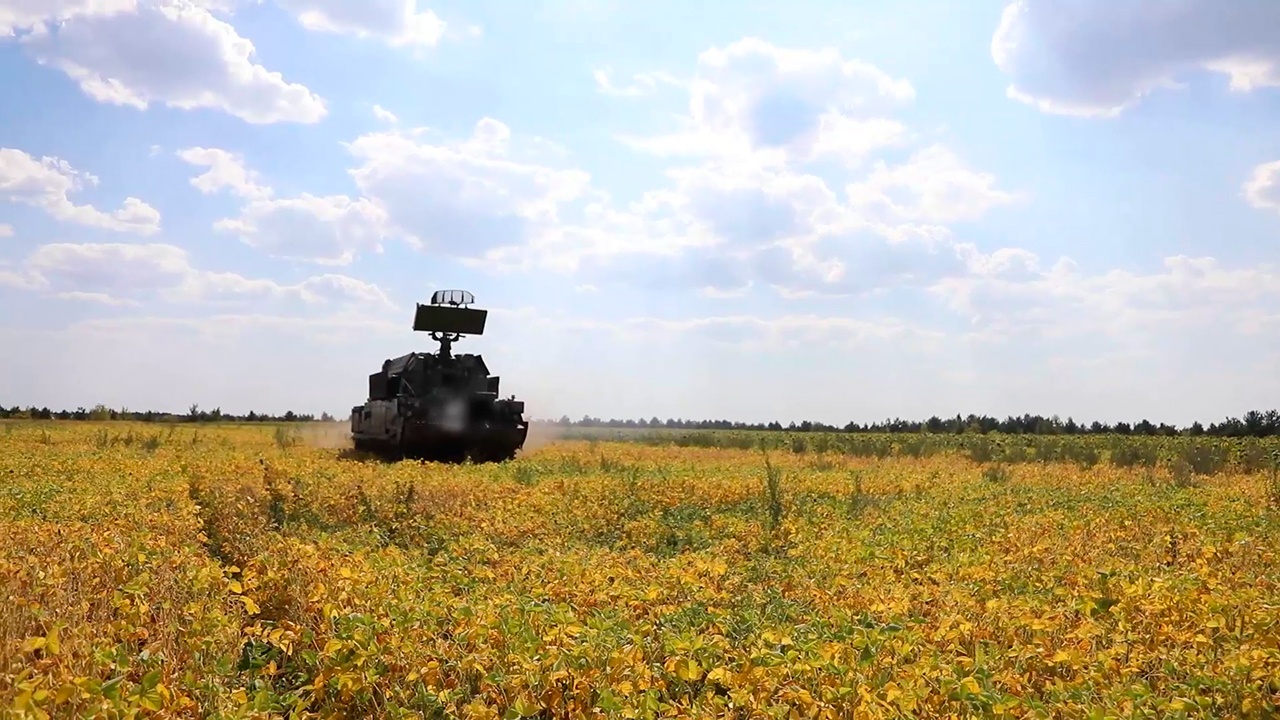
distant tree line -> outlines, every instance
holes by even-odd
[[[809,421],[784,425],[778,422],[752,423],[725,420],[651,419],[603,419],[587,415],[576,421],[566,417],[534,421],[555,426],[582,428],[775,431],[849,433],[889,433],[1067,435],[1108,434],[1153,436],[1280,437],[1280,410],[1251,410],[1239,418],[1229,418],[1205,425],[1197,421],[1184,428],[1162,422],[1157,425],[1145,419],[1135,423],[1121,422],[1109,424],[1096,421],[1086,424],[1069,417],[1064,421],[1057,415],[1049,417],[1027,414],[999,419],[990,416],[970,414],[944,418],[934,416],[922,421],[895,419],[862,424],[851,422],[841,426]],[[185,414],[109,408],[100,404],[91,409],[79,408],[73,411],[14,406],[9,409],[0,403],[0,419],[89,420],[127,420],[148,422],[335,422],[335,417],[326,412],[317,417],[312,414],[289,411],[279,415],[251,411],[242,415],[223,412],[220,408],[205,411],[193,403]]]
[[[242,415],[223,412],[220,408],[204,410],[194,403],[185,414],[151,411],[131,411],[127,409],[113,409],[100,404],[90,409],[80,407],[73,411],[67,410],[53,411],[46,407],[38,408],[31,406],[24,408],[15,405],[9,409],[0,403],[0,419],[76,420],[81,421],[97,421],[120,420],[147,422],[295,422],[334,422],[334,417],[326,412],[318,418],[313,414],[289,412],[279,415],[251,411]]]
[[[1010,416],[1003,419],[982,415],[955,416],[946,419],[935,416],[923,421],[894,419],[862,424],[851,422],[841,427],[818,422],[807,421],[785,425],[775,421],[767,423],[749,423],[724,420],[645,419],[635,420],[603,419],[587,416],[579,420],[572,420],[566,416],[542,422],[563,427],[704,430],[738,430],[761,431],[873,433],[985,434],[1052,435],[1117,434],[1121,435],[1174,436],[1259,437],[1280,436],[1280,410],[1251,410],[1239,418],[1228,418],[1205,426],[1199,420],[1184,428],[1165,423],[1155,424],[1145,419],[1136,423],[1120,422],[1109,424],[1096,421],[1086,424],[1069,417],[1064,421],[1057,415],[1049,417],[1026,414],[1020,417]]]

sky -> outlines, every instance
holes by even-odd
[[[147,409],[350,413],[384,359],[436,345],[411,327],[414,306],[439,289],[468,289],[490,313],[485,335],[460,339],[454,351],[478,352],[532,417],[648,417],[845,423],[962,414],[1053,414],[1085,421],[1207,422],[1280,405],[1280,2],[1269,1],[946,0],[623,2],[616,0],[0,0],[0,405]]]

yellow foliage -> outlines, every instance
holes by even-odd
[[[1023,465],[998,483],[960,454],[922,458],[770,457],[777,481],[770,491],[759,451],[565,442],[540,448],[511,463],[478,467],[354,460],[331,448],[276,444],[271,427],[228,425],[158,431],[143,424],[108,424],[150,442],[95,442],[105,423],[18,423],[0,439],[0,706],[16,717],[123,716],[190,717],[922,717],[1271,717],[1280,707],[1280,519],[1262,503],[1264,477],[1224,474],[1189,487],[1150,483],[1136,470],[1048,463]]]

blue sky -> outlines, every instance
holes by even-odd
[[[1087,420],[1207,421],[1280,402],[1280,4],[1264,0],[1115,3],[1014,0],[827,3],[550,1],[489,3],[313,0],[96,0],[0,0],[0,333],[0,404],[138,408],[342,412],[363,400],[366,376],[386,358],[432,343],[408,330],[413,306],[439,288],[469,288],[492,314],[487,334],[457,347],[480,352],[535,415],[856,421],[962,413],[1055,413]]]

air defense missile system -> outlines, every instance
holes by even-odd
[[[480,354],[453,354],[451,345],[465,335],[482,335],[488,311],[469,307],[475,300],[471,292],[445,289],[434,293],[429,304],[417,304],[412,330],[427,333],[440,344],[437,353],[415,352],[385,360],[381,370],[369,376],[368,401],[352,408],[351,431],[355,449],[393,458],[410,458],[448,462],[498,462],[512,458],[523,446],[528,430],[523,401],[499,396],[499,376],[492,376]]]

